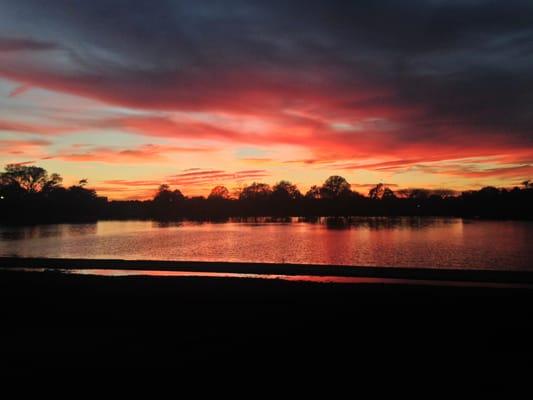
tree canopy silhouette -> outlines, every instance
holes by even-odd
[[[161,184],[154,198],[154,203],[162,205],[170,205],[182,202],[186,197],[177,189],[171,191],[169,185],[165,184]]]
[[[95,190],[86,188],[87,180],[83,179],[77,184],[66,188],[61,185],[62,179],[60,175],[56,173],[50,174],[42,167],[8,164],[0,175],[0,221],[17,222],[26,223],[31,222],[80,221],[94,220],[102,216],[102,212],[107,204],[107,199],[98,196]]]
[[[241,191],[239,195],[239,199],[248,201],[252,200],[254,201],[263,200],[263,201],[268,199],[272,192],[271,188],[268,184],[262,183],[257,183],[255,182],[250,185],[244,187]]]
[[[59,174],[54,173],[49,176],[46,170],[40,167],[34,166],[28,166],[16,164],[7,164],[4,172],[0,174],[0,185],[23,190],[28,193],[35,193],[43,191],[48,191],[58,186],[63,181]]]
[[[281,201],[294,200],[298,199],[302,197],[302,195],[297,186],[286,180],[282,180],[275,184],[272,189],[272,195],[275,200]]]
[[[429,190],[420,188],[393,190],[381,183],[370,189],[367,197],[353,191],[349,183],[341,176],[331,176],[320,186],[312,186],[303,197],[296,185],[283,179],[271,187],[267,184],[255,182],[242,188],[236,197],[232,197],[225,186],[215,186],[207,198],[201,196],[187,197],[178,189],[162,183],[151,200],[139,201],[116,200],[110,201],[98,195],[96,191],[87,187],[88,181],[82,178],[77,184],[66,188],[61,185],[61,175],[49,174],[41,167],[9,164],[0,175],[0,222],[23,223],[149,218],[164,220],[191,218],[266,217],[278,217],[299,216],[303,217],[375,215],[384,216],[410,216],[417,215],[533,219],[533,186],[530,180],[523,182],[522,186],[509,189],[490,187],[459,193],[447,189]]]
[[[369,198],[372,199],[392,199],[396,198],[396,196],[392,190],[388,187],[382,183],[380,183],[377,185],[369,191]]]
[[[227,200],[231,198],[231,196],[229,190],[224,186],[219,185],[219,186],[214,187],[211,191],[208,197],[208,199],[212,199],[210,200],[216,199]]]
[[[320,190],[321,198],[330,199],[334,199],[342,197],[346,197],[352,194],[351,185],[347,182],[345,178],[335,175],[336,176],[331,176],[325,181]]]
[[[319,186],[315,185],[314,185],[310,187],[310,189],[306,192],[305,196],[306,198],[312,200],[316,200],[321,198],[321,189]]]

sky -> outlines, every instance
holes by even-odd
[[[207,195],[212,187],[222,184],[233,190],[254,182],[274,183],[286,178],[304,190],[332,175],[343,175],[352,185],[352,189],[365,193],[378,182],[389,184],[392,189],[420,187],[467,190],[489,185],[511,187],[533,177],[533,2],[466,0],[359,1],[157,0],[1,0],[0,5],[0,166],[10,163],[34,164],[61,174],[66,185],[88,178],[89,186],[112,199],[149,199],[162,182],[189,195]]]

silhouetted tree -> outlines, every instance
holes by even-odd
[[[441,198],[444,198],[456,196],[458,195],[458,192],[455,191],[450,189],[435,189],[431,190],[431,195],[435,195]]]
[[[178,190],[171,191],[169,185],[165,184],[161,184],[154,198],[154,203],[161,205],[171,205],[179,203],[185,199],[184,195]]]
[[[2,202],[0,206],[0,221],[5,220],[12,222],[65,221],[87,221],[94,220],[104,214],[108,199],[97,195],[95,190],[85,188],[86,180],[81,180],[78,185],[73,185],[67,189],[60,185],[62,178],[57,174],[48,175],[46,169],[35,166],[11,165],[6,165],[5,172],[0,173],[0,198]]]
[[[306,192],[305,197],[306,198],[312,200],[316,200],[320,198],[321,198],[321,189],[319,186],[315,185],[314,185],[310,187],[310,189]]]
[[[498,188],[491,186],[486,186],[488,187],[484,187],[478,191],[479,195],[485,197],[496,197],[500,194],[500,190]]]
[[[241,200],[264,200],[268,199],[272,192],[272,190],[268,184],[262,183],[255,183],[255,182],[250,185],[244,187],[240,193],[239,198]]]
[[[74,221],[92,221],[102,218],[124,219],[141,218],[154,218],[168,220],[184,218],[214,218],[221,220],[231,217],[263,216],[282,217],[296,216],[308,218],[319,217],[333,217],[335,226],[342,226],[337,222],[349,220],[350,216],[363,215],[419,215],[533,219],[533,187],[530,181],[525,181],[522,188],[506,189],[491,187],[457,193],[449,190],[403,189],[394,192],[381,183],[370,190],[367,197],[351,191],[349,183],[343,177],[331,176],[321,187],[312,186],[303,198],[296,185],[286,181],[280,181],[272,187],[264,183],[254,183],[242,189],[237,198],[229,198],[229,192],[224,186],[218,186],[212,190],[208,200],[200,196],[187,198],[178,190],[173,190],[167,185],[161,185],[152,200],[140,201],[109,201],[104,197],[99,197],[95,190],[87,188],[87,179],[81,179],[78,184],[65,188],[60,185],[61,177],[56,174],[49,175],[43,168],[10,164],[0,175],[0,222],[28,223]]]
[[[226,200],[231,198],[231,196],[229,190],[224,186],[215,186],[211,191],[208,197],[208,199],[222,199]]]
[[[346,180],[346,179],[340,176],[330,176],[324,183],[321,188],[321,198],[329,199],[333,199],[341,197],[346,197],[352,193],[350,184]]]
[[[88,182],[86,182],[82,185],[83,184],[74,185],[70,186],[67,190],[71,193],[71,198],[78,201],[89,201],[89,202],[97,198],[97,194],[95,190],[86,188],[83,186]]]
[[[297,213],[297,205],[302,198],[303,197],[297,186],[288,181],[282,180],[275,184],[272,190],[270,206],[272,215],[288,217]]]
[[[273,199],[280,201],[294,200],[298,199],[302,197],[302,195],[298,189],[297,186],[288,181],[282,180],[275,184],[272,189],[272,195]]]
[[[28,193],[34,193],[51,190],[56,187],[62,182],[62,178],[57,174],[55,173],[49,176],[46,170],[40,167],[34,166],[28,166],[16,164],[9,164],[5,166],[5,172],[0,173],[0,185],[5,186],[17,186],[24,191]]]
[[[429,197],[431,193],[429,190],[425,189],[416,188],[413,188],[409,189],[403,189],[399,190],[396,192],[400,197],[407,198],[414,200],[423,200],[429,198]]]
[[[391,199],[396,198],[396,197],[393,191],[385,185],[382,183],[380,183],[377,185],[369,191],[369,198],[372,199]]]

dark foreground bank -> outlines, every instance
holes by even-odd
[[[61,368],[71,372],[80,368],[115,369],[120,372],[154,368],[169,368],[201,374],[229,374],[239,378],[249,373],[271,378],[302,375],[356,379],[364,374],[379,377],[401,376],[405,384],[438,378],[450,384],[464,381],[488,389],[512,382],[516,384],[527,382],[531,372],[529,360],[533,354],[533,291],[525,287],[491,287],[466,285],[357,283],[319,283],[249,278],[119,276],[113,277],[47,272],[26,272],[11,270],[9,259],[0,259],[0,311],[2,327],[0,333],[0,365],[7,373],[24,373]]]

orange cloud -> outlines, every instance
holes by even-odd
[[[45,147],[51,144],[49,141],[40,139],[26,140],[20,140],[16,139],[10,140],[9,139],[3,140],[0,139],[0,155],[24,155],[30,153],[40,153],[43,147]]]
[[[200,147],[192,147],[168,146],[148,144],[132,149],[118,149],[107,147],[101,147],[91,148],[81,152],[77,152],[61,151],[48,158],[62,159],[61,160],[77,162],[93,162],[117,164],[125,163],[126,164],[151,163],[156,162],[168,162],[168,158],[164,154],[177,153],[202,153],[214,151],[212,148]]]
[[[507,167],[507,166],[483,169],[471,166],[457,165],[453,168],[447,169],[439,169],[438,173],[442,174],[453,175],[470,178],[486,178],[490,177],[503,178],[514,178],[523,180],[533,176],[533,165],[524,165]]]

